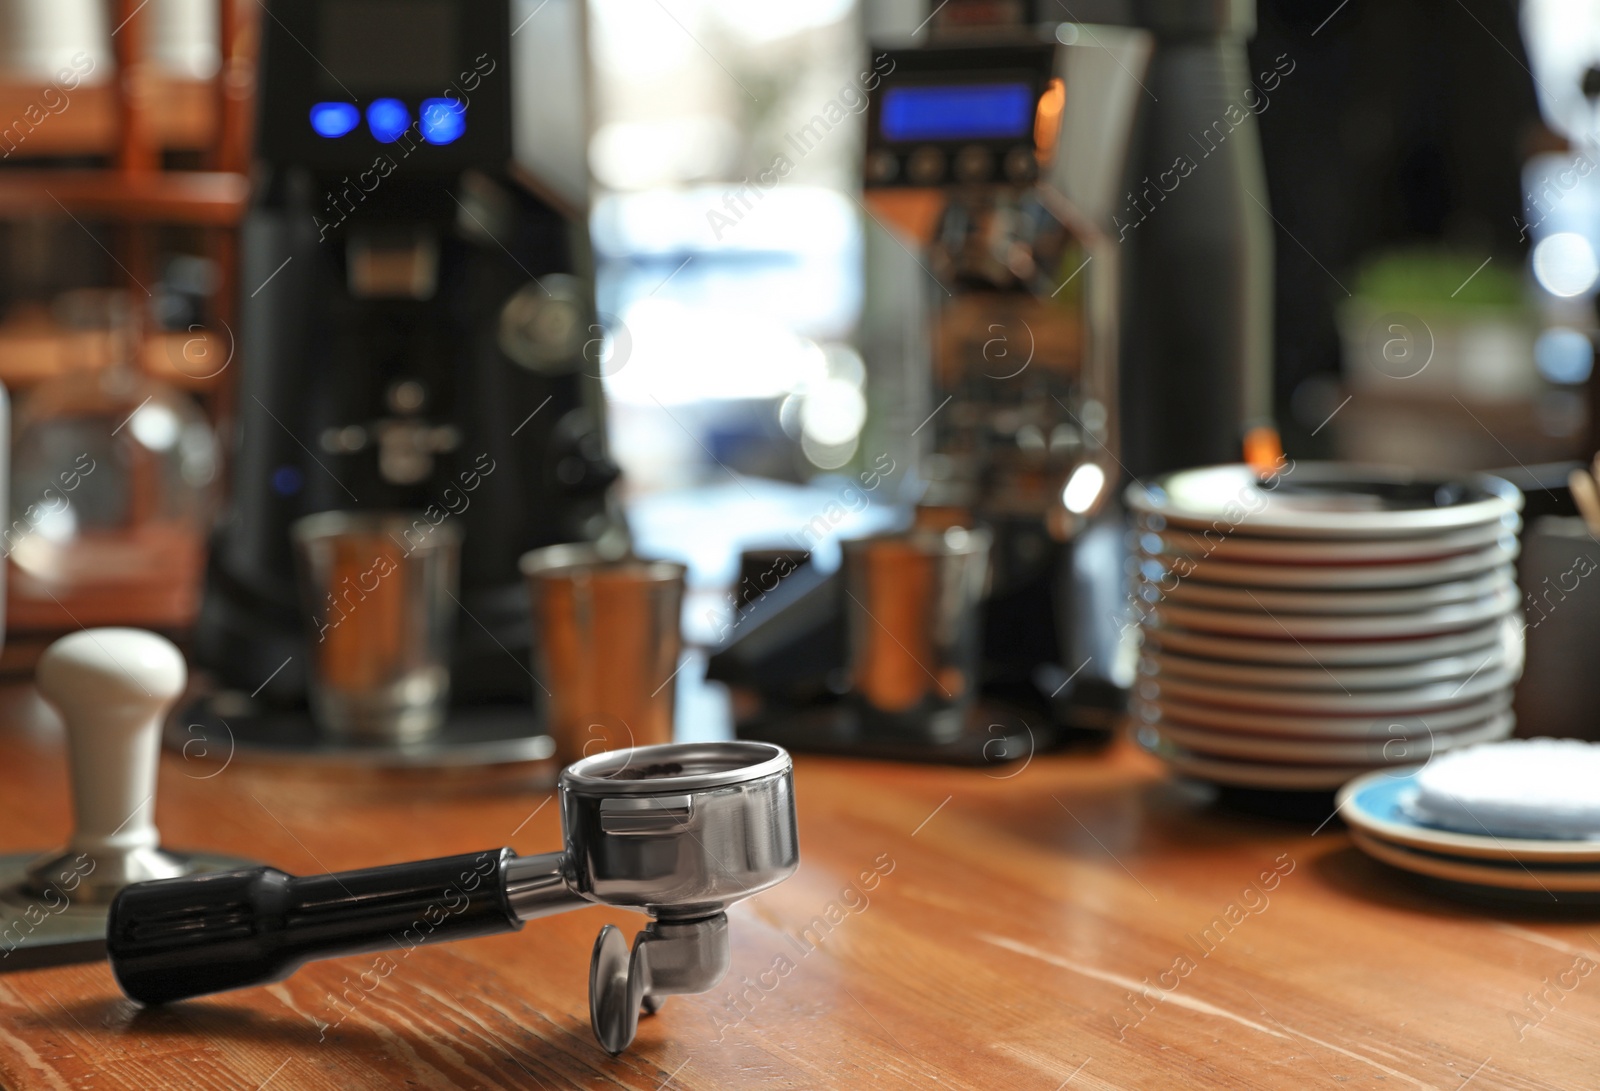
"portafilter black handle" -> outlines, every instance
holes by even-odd
[[[149,1005],[283,980],[307,961],[515,931],[523,924],[508,899],[503,864],[515,854],[505,848],[403,864],[298,878],[267,867],[139,883],[124,888],[111,903],[106,945],[114,974],[125,995]]]

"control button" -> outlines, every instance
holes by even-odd
[[[1007,179],[1019,183],[1033,181],[1037,171],[1037,162],[1034,151],[1031,147],[1023,145],[1012,148],[1006,155],[1004,161],[1004,171]]]
[[[426,400],[427,391],[423,384],[415,380],[406,379],[395,383],[387,390],[387,400],[392,411],[398,413],[412,413],[422,408]]]
[[[347,102],[332,101],[316,103],[311,109],[310,120],[313,130],[320,136],[331,139],[342,137],[355,129],[360,122],[360,113],[356,106]]]
[[[429,98],[423,100],[419,114],[419,124],[421,135],[427,143],[435,145],[446,145],[454,142],[464,134],[466,126],[465,118],[466,106],[465,101],[448,98]]]
[[[946,168],[946,156],[938,149],[931,146],[923,146],[915,150],[910,156],[907,166],[907,174],[910,181],[919,185],[930,185],[943,180]]]
[[[897,158],[890,150],[878,149],[868,155],[865,166],[865,174],[868,181],[877,184],[886,184],[895,180],[899,173],[899,163]]]
[[[993,171],[993,160],[989,151],[981,146],[971,144],[960,151],[955,162],[955,176],[960,181],[970,183],[988,181]]]
[[[341,427],[332,427],[325,429],[320,438],[320,447],[329,454],[343,454],[356,452],[366,448],[368,441],[368,432],[362,425],[351,424]]]
[[[400,100],[393,98],[376,98],[368,105],[366,113],[369,129],[374,137],[381,143],[394,143],[410,128],[412,121],[408,108]]]

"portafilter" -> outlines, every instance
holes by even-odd
[[[630,950],[614,925],[603,926],[592,953],[590,984],[591,1021],[600,1045],[615,1055],[634,1038],[641,1010],[653,1014],[668,995],[707,992],[720,982],[731,964],[725,908],[787,878],[799,864],[791,758],[781,747],[757,741],[661,744],[603,753],[567,766],[558,779],[565,849],[523,858],[508,848],[375,868],[297,878],[266,867],[133,884],[117,895],[109,913],[107,946],[115,978],[130,999],[157,1004],[282,980],[307,961],[515,931],[526,921],[595,903],[643,911],[652,918]]]

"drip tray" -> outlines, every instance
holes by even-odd
[[[737,724],[737,738],[774,743],[792,751],[854,756],[862,758],[975,766],[1003,766],[1030,760],[1034,754],[1054,749],[1061,743],[1057,729],[1050,724],[1030,725],[1018,710],[997,703],[981,702],[969,711],[964,731],[952,741],[937,741],[907,733],[878,732],[865,728],[853,706],[843,701],[808,708],[787,710]]]
[[[547,761],[554,755],[554,739],[540,731],[534,710],[526,704],[453,707],[439,733],[425,740],[405,743],[377,743],[330,738],[317,727],[307,710],[240,710],[227,707],[233,695],[207,695],[174,712],[164,731],[164,744],[193,761],[223,766],[234,759],[291,761],[296,763],[381,770],[428,770],[501,766]]]

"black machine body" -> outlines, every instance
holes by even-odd
[[[450,520],[462,531],[461,591],[451,690],[455,704],[526,704],[529,698],[527,599],[516,560],[532,547],[599,537],[619,525],[606,493],[617,472],[606,455],[585,227],[531,191],[512,159],[510,27],[506,0],[271,0],[262,30],[256,185],[242,238],[243,309],[238,339],[239,392],[230,504],[213,542],[196,642],[197,657],[224,689],[254,693],[260,707],[281,710],[304,706],[309,618],[298,593],[289,527],[301,516],[327,510],[416,512],[428,525]]]

